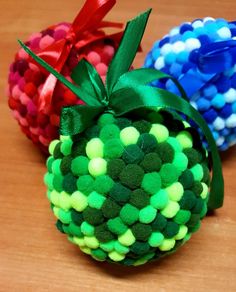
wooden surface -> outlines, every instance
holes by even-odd
[[[210,216],[205,219],[199,232],[193,236],[191,240],[175,254],[161,261],[136,268],[129,268],[95,262],[87,256],[82,254],[77,247],[69,243],[65,237],[55,230],[54,224],[55,220],[49,207],[42,178],[45,171],[44,158],[38,150],[22,135],[7,106],[7,100],[4,89],[7,76],[8,65],[12,60],[14,52],[18,49],[16,38],[24,39],[32,32],[39,31],[49,25],[64,20],[72,20],[81,5],[82,1],[43,0],[39,1],[21,0],[0,0],[1,15],[0,20],[0,55],[1,73],[0,84],[1,89],[0,110],[0,131],[1,135],[0,170],[0,292],[22,291],[162,291],[236,291],[236,165],[236,147],[223,155],[225,183],[225,205],[214,216]],[[144,55],[151,46],[154,40],[168,32],[171,27],[179,24],[183,21],[205,16],[222,17],[231,20],[235,19],[236,0],[214,0],[210,1],[198,0],[155,0],[137,1],[131,0],[119,0],[115,8],[109,15],[109,19],[124,22],[149,7],[154,8],[143,42],[144,52],[137,57],[135,65],[141,65]]]

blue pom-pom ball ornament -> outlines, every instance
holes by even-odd
[[[197,19],[192,22],[186,22],[170,30],[169,34],[165,36],[160,40],[156,41],[152,49],[148,54],[145,61],[144,67],[155,68],[169,74],[178,79],[185,90],[189,98],[191,103],[203,116],[207,122],[212,132],[218,147],[222,151],[226,150],[231,146],[236,144],[236,22],[228,22],[223,19],[216,19],[209,17],[202,19]],[[161,88],[165,88],[173,92],[178,94],[178,90],[171,80],[165,81],[161,82],[154,82],[153,85]]]

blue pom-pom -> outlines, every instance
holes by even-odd
[[[204,18],[206,19],[197,19],[190,23],[184,23],[178,27],[171,29],[169,34],[159,41],[155,43],[153,48],[147,56],[144,67],[153,68],[155,63],[164,72],[171,75],[179,80],[189,96],[190,101],[193,101],[196,108],[200,112],[210,128],[220,150],[225,150],[230,146],[236,143],[236,127],[234,127],[234,116],[236,113],[235,88],[236,90],[236,69],[230,59],[226,60],[225,66],[219,66],[213,61],[206,66],[213,66],[209,72],[202,69],[206,67],[205,60],[198,50],[203,48],[208,49],[210,45],[221,42],[230,41],[236,34],[236,23],[228,22],[224,19]],[[167,82],[152,82],[154,86],[160,87],[167,89],[176,94],[180,94],[171,80]],[[218,67],[222,70],[218,73]],[[184,80],[189,83],[185,85]],[[224,60],[219,57],[218,60]]]

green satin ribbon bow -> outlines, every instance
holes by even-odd
[[[85,105],[76,105],[62,108],[60,131],[62,135],[74,135],[82,132],[94,123],[97,118],[104,112],[111,112],[116,116],[121,116],[138,109],[148,108],[154,110],[158,108],[171,109],[182,113],[195,122],[200,127],[208,142],[211,151],[212,165],[212,178],[210,195],[208,205],[209,209],[215,209],[223,206],[224,188],[224,184],[220,159],[215,141],[206,123],[199,113],[190,105],[184,91],[177,81],[168,75],[159,71],[152,69],[140,69],[129,71],[131,65],[137,52],[140,43],[146,26],[151,9],[128,22],[122,39],[119,47],[112,61],[109,66],[105,86],[98,73],[94,67],[84,59],[80,61],[73,71],[71,76],[75,84],[70,82],[40,58],[36,56],[33,52],[20,41],[21,46],[41,65],[56,77],[75,94],[87,104]],[[156,88],[149,86],[150,82],[162,78],[171,78],[175,83],[181,92],[182,98],[179,97],[165,90]]]

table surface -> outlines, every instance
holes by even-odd
[[[32,32],[39,31],[51,24],[66,20],[72,20],[82,4],[81,0],[74,1],[50,0],[33,1],[27,0],[0,0],[1,15],[0,22],[1,61],[0,84],[2,98],[0,102],[0,131],[3,135],[1,139],[0,166],[0,292],[19,291],[144,291],[236,291],[236,181],[235,177],[236,157],[236,147],[222,155],[225,181],[225,202],[224,207],[205,219],[199,232],[193,236],[191,240],[176,253],[159,262],[153,263],[135,268],[130,268],[96,262],[80,252],[78,248],[67,241],[66,237],[57,232],[54,225],[55,220],[50,210],[46,196],[42,178],[45,172],[45,158],[21,133],[8,108],[5,90],[8,66],[18,48],[16,38],[24,39]],[[202,0],[193,0],[189,2],[185,0],[148,0],[144,1],[120,0],[109,15],[109,19],[124,22],[149,7],[154,7],[143,41],[143,52],[136,57],[135,65],[140,66],[148,50],[154,41],[168,32],[170,28],[184,21],[206,16],[221,17],[231,20],[235,17],[236,4],[235,0],[214,0],[210,1]]]

